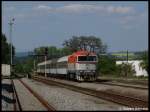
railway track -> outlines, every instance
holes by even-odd
[[[141,80],[127,79],[110,79],[104,78],[106,79],[100,78],[98,78],[97,81],[100,82],[106,82],[113,81],[126,84],[140,85],[143,86],[148,86],[148,81],[146,80]]]
[[[56,111],[56,109],[52,106],[44,99],[31,88],[25,83],[20,79],[18,79],[27,90],[30,91],[31,94],[35,97],[36,97],[36,100],[37,98],[39,102],[49,111]],[[18,94],[17,94],[13,80],[12,79],[13,91],[14,89],[13,98],[14,98],[16,102],[14,104],[14,110],[17,111],[17,110],[22,111],[23,110],[21,106],[21,104],[19,100]],[[20,108],[17,108],[17,104],[19,107]]]
[[[11,78],[12,89],[13,87],[13,92],[14,106],[14,111],[22,111],[21,103],[20,103],[17,92],[16,93],[16,89],[13,81]]]
[[[144,90],[148,90],[148,86],[146,85],[141,85],[137,84],[137,86],[135,82],[133,85],[133,83],[129,85],[128,82],[113,82],[110,80],[102,80],[98,79],[98,80],[95,81],[97,82],[91,82],[93,83],[106,85],[115,86],[125,87],[129,88],[138,89]],[[62,80],[65,80],[63,77]],[[60,79],[62,78],[57,78]],[[56,77],[55,76],[55,78],[56,78]],[[70,80],[69,79],[69,81],[70,81]],[[126,83],[127,83],[127,84],[126,85]]]
[[[148,87],[141,86],[133,85],[128,85],[124,83],[120,83],[106,82],[102,82],[98,81],[94,83],[98,84],[102,84],[106,85],[117,86],[131,88],[135,89],[148,90]]]
[[[48,84],[50,84],[51,86],[51,84],[66,88],[68,89],[82,93],[93,96],[106,100],[116,103],[126,106],[134,108],[147,108],[148,106],[148,101],[147,101],[140,99],[132,97],[127,96],[114,93],[111,92],[111,93],[107,91],[99,91],[86,88],[76,86],[67,84],[65,83],[60,82],[56,81],[58,82],[52,80],[41,77],[33,76],[32,79]]]

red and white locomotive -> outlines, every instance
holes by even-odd
[[[55,76],[53,75],[60,77],[66,77],[70,79],[76,79],[78,81],[95,81],[97,77],[96,72],[96,65],[98,61],[97,55],[95,53],[86,51],[85,50],[81,50],[76,52],[71,55],[62,57],[57,59],[48,60],[38,64],[37,73],[40,74],[44,74],[46,71],[46,74],[50,76]],[[45,63],[46,65],[46,70],[45,67]]]

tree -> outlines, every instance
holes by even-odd
[[[64,41],[63,46],[68,48],[69,49],[73,52],[77,51],[78,49],[79,51],[79,47],[81,50],[81,44],[82,46],[81,41],[78,37],[74,36],[70,39],[68,40],[66,40]]]
[[[148,51],[145,51],[141,57],[142,57],[142,63],[141,61],[140,66],[148,72]]]
[[[117,73],[118,71],[117,75],[118,74],[121,76],[125,76],[125,77],[129,76],[133,76],[136,72],[132,66],[132,64],[127,63],[123,63],[119,65],[117,65]]]
[[[49,46],[48,49],[48,55],[50,58],[54,58],[58,57],[59,53],[59,52],[55,46]]]
[[[16,73],[24,73],[23,63],[17,62],[14,67],[15,74]]]
[[[72,51],[70,52],[75,52],[75,51],[83,49],[85,50],[92,51],[98,53],[105,53],[107,49],[107,45],[103,44],[101,39],[97,37],[93,36],[82,36],[76,37],[78,36],[73,36],[72,38],[64,41],[63,46],[66,47]]]
[[[33,58],[30,58],[30,57],[26,60],[25,61],[23,65],[24,72],[29,73],[27,72],[32,72],[32,71],[34,67]]]
[[[49,46],[47,47],[48,49],[47,59],[59,58],[60,57],[68,55],[72,53],[73,52],[69,51],[71,50],[66,47],[62,48],[58,48],[54,46]],[[44,48],[46,47],[38,47],[40,48],[36,48],[35,47],[34,52],[36,55],[40,55],[44,54]],[[39,56],[38,59],[39,57],[40,61],[44,61],[44,56]]]
[[[61,50],[61,55],[64,56],[69,55],[73,53],[71,50],[66,47],[63,47]]]
[[[10,64],[10,55],[11,51],[10,53],[11,44],[8,43],[7,40],[6,36],[3,34],[2,35],[2,40],[1,38],[2,48],[1,54],[2,52],[1,57],[2,55],[2,63],[6,64]],[[14,59],[15,52],[15,48],[16,47],[12,46],[12,56]]]
[[[43,46],[41,47],[39,47],[34,49],[34,53],[36,53],[38,55],[44,55],[45,53],[45,47]]]
[[[101,74],[112,74],[110,75],[115,74],[116,74],[116,61],[114,57],[112,56],[100,56],[98,61],[97,68],[98,72]]]

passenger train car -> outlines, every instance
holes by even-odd
[[[86,51],[85,50],[81,50],[74,53],[72,55],[66,56],[56,59],[49,60],[42,62],[37,65],[37,73],[40,74],[45,74],[45,71],[47,75],[52,76],[65,77],[71,79],[76,79],[78,81],[95,81],[97,77],[96,72],[96,65],[98,61],[97,55],[95,53]],[[46,66],[46,70],[45,68]]]

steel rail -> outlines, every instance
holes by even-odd
[[[67,84],[60,82],[56,81],[58,82],[52,80],[40,77],[34,76],[35,77],[31,77],[34,79],[41,82],[48,84],[52,84],[63,87],[69,89],[73,90],[74,91],[83,93],[89,95],[93,96],[106,100],[120,104],[125,106],[132,107],[148,107],[148,101],[143,100],[138,98],[132,97],[127,96],[118,94],[111,92],[112,93],[105,91],[101,91],[85,88],[76,86]]]
[[[16,90],[13,80],[12,78],[11,81],[11,82],[13,90],[13,98],[15,102],[14,103],[14,111],[17,111],[17,105],[18,103],[19,111],[22,111],[22,107],[17,93]],[[17,103],[17,104],[16,105],[16,103]]]
[[[135,79],[131,80],[125,79],[127,80],[123,79],[97,79],[97,82],[106,81],[114,81],[122,83],[134,84],[133,85],[135,84],[143,86],[146,86],[144,85],[148,86],[148,81],[146,80],[133,80]]]
[[[56,111],[56,109],[52,106],[43,98],[32,89],[30,88],[32,87],[30,87],[24,82],[20,79],[18,80],[30,91],[33,95],[34,96],[38,99],[43,106],[46,107],[48,111]]]

